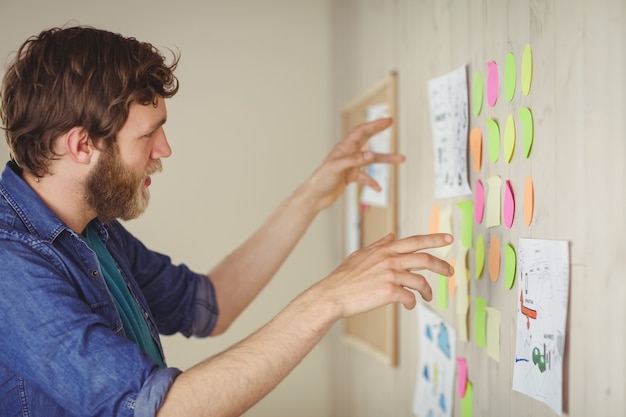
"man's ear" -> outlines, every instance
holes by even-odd
[[[86,129],[81,126],[75,126],[66,133],[65,140],[65,149],[69,157],[76,162],[83,164],[90,164],[96,150],[92,141]]]

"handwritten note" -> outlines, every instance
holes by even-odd
[[[466,68],[463,66],[447,74],[429,81],[428,86],[430,102],[432,132],[433,132],[435,167],[435,199],[441,199],[472,194],[467,177],[468,108],[468,98],[466,74]]]
[[[513,379],[513,389],[545,403],[557,414],[562,415],[563,358],[565,346],[569,283],[569,244],[565,241],[552,240],[520,239],[518,253],[518,280],[519,296],[517,312],[516,346]]]

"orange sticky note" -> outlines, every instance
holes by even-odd
[[[475,172],[480,172],[482,165],[482,130],[478,127],[474,127],[470,132],[469,137],[471,154],[472,156],[473,168]]]
[[[437,233],[439,229],[440,217],[440,208],[437,202],[435,202],[432,207],[431,210],[431,214],[429,228],[429,233]]]
[[[532,177],[528,175],[525,182],[524,193],[524,218],[526,226],[530,226],[533,217],[534,207],[534,187]]]
[[[491,239],[490,243],[488,264],[488,268],[491,281],[495,282],[498,280],[500,271],[500,259],[501,255],[499,238],[495,234]]]

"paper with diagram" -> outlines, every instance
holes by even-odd
[[[419,353],[420,359],[418,368],[413,407],[414,414],[419,417],[451,417],[454,400],[453,396],[456,366],[456,330],[422,303],[418,303],[417,314],[418,318],[419,346]]]
[[[467,165],[468,117],[468,98],[466,72],[467,67],[463,66],[449,73],[429,81],[428,86],[434,147],[434,160],[435,198],[438,199],[472,194],[468,181]]]
[[[518,273],[517,328],[513,378],[513,389],[545,403],[557,413],[562,415],[563,360],[566,332],[569,286],[569,246],[567,241],[526,239],[520,239],[518,251]]]

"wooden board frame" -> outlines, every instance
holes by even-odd
[[[347,340],[363,348],[381,359],[389,365],[394,367],[398,365],[398,319],[397,304],[393,304],[353,317],[345,319],[343,330]],[[394,119],[390,133],[391,141],[390,152],[397,152],[397,76],[395,72],[388,75],[369,92],[346,107],[342,114],[342,120],[344,135],[358,125],[367,121],[367,109],[373,105],[387,104],[389,108],[389,116]],[[378,207],[370,206],[360,212],[359,226],[360,230],[360,245],[364,246],[377,240],[390,232],[397,233],[397,167],[393,164],[390,168],[389,185],[389,205],[385,207]],[[360,205],[358,201],[350,203]],[[360,191],[356,194],[360,196]]]

